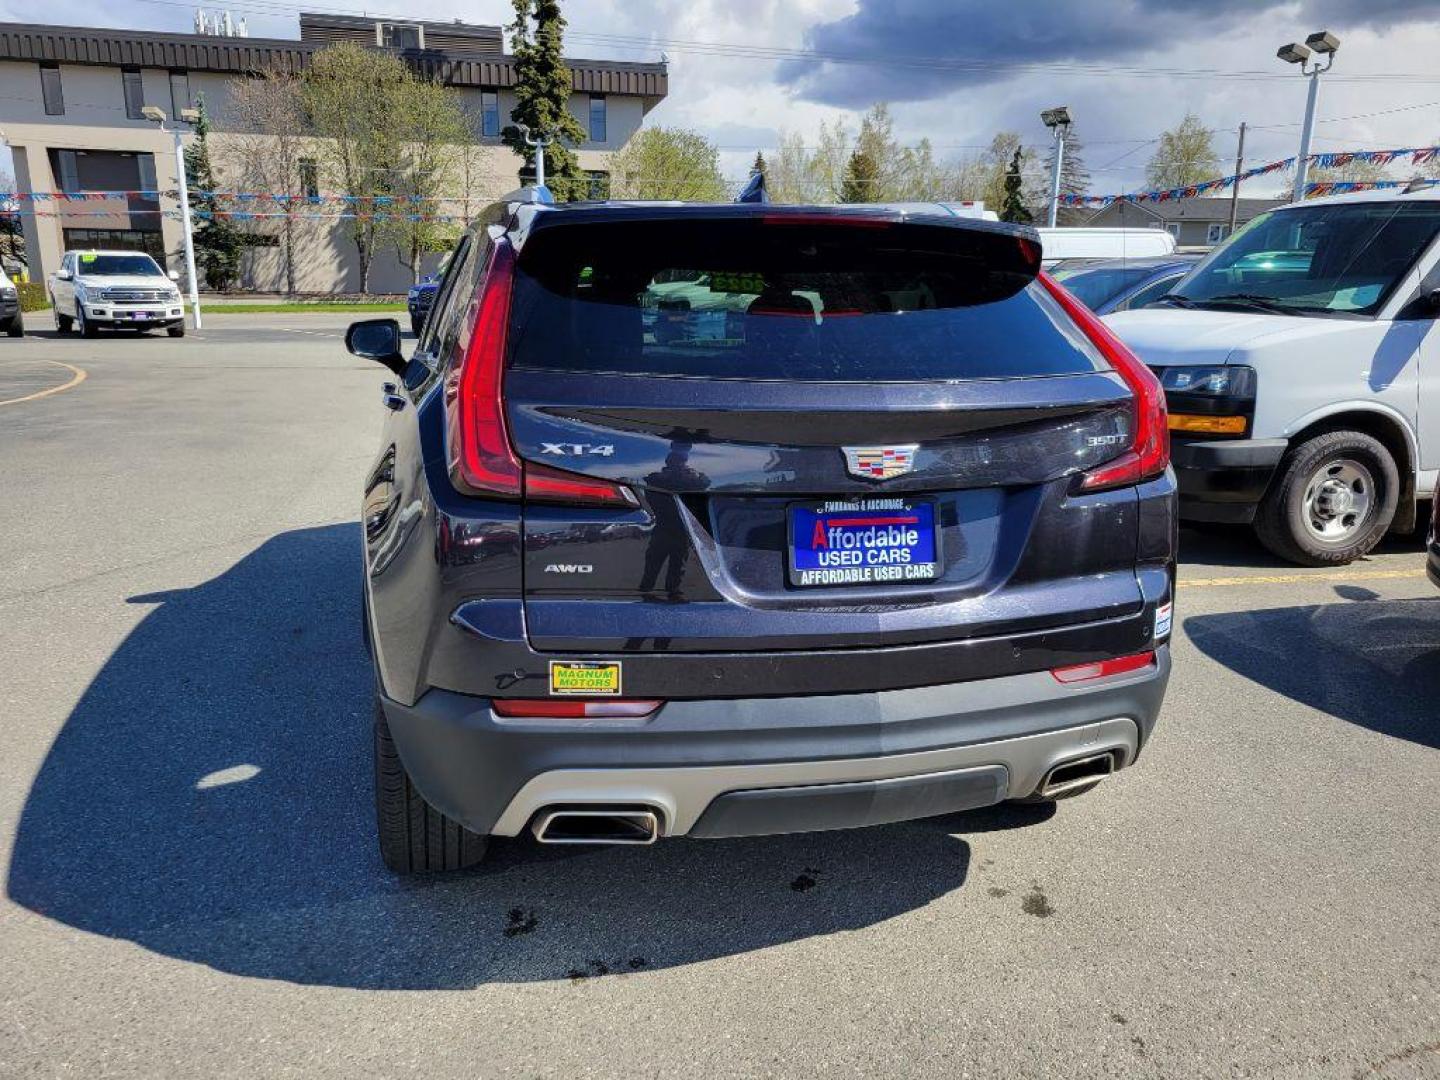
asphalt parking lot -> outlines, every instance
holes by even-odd
[[[0,1076],[553,1076],[895,1074],[955,1077],[1440,1077],[1440,595],[1424,576],[1420,541],[1389,541],[1378,555],[1340,571],[1301,570],[1274,562],[1242,532],[1184,532],[1174,675],[1157,737],[1139,764],[1084,798],[852,832],[734,841],[669,841],[652,848],[564,849],[507,841],[478,870],[451,877],[398,881],[380,867],[371,827],[368,665],[358,636],[360,478],[376,446],[383,371],[346,356],[335,316],[214,316],[189,338],[40,335],[0,344],[0,739]]]

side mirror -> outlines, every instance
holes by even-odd
[[[351,324],[346,331],[345,344],[348,351],[358,357],[375,360],[397,375],[402,375],[408,364],[401,352],[401,333],[399,324],[393,317],[358,321]]]
[[[180,280],[180,276],[178,272],[174,270],[167,271],[167,277],[173,282],[177,282]]]
[[[56,279],[68,281],[73,279],[73,274],[68,269],[61,269],[56,272]]]

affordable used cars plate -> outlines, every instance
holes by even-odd
[[[789,571],[792,584],[803,587],[931,580],[939,574],[939,552],[934,501],[882,497],[794,504],[789,507]]]

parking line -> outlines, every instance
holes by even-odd
[[[60,361],[38,358],[38,362],[53,364],[68,369],[73,373],[73,377],[64,384],[17,398],[0,400],[0,407],[17,404],[42,398],[68,390],[82,382],[88,377],[85,370]],[[36,361],[16,361],[22,363]]]
[[[1287,584],[1313,581],[1322,582],[1343,582],[1364,580],[1403,579],[1425,576],[1423,568],[1418,569],[1371,571],[1323,571],[1308,573],[1239,576],[1198,579],[1180,579],[1178,587],[1183,588],[1235,586],[1253,584]]]

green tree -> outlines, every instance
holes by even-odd
[[[857,147],[851,154],[846,167],[839,194],[839,201],[843,203],[862,203],[874,201],[881,182],[880,165],[868,151]]]
[[[700,134],[685,129],[655,127],[642,129],[611,161],[611,184],[615,198],[699,201],[724,201],[727,196],[727,188],[720,170],[718,149]]]
[[[587,198],[589,181],[579,166],[573,147],[584,141],[586,133],[569,107],[573,84],[572,74],[563,59],[562,46],[566,22],[561,14],[559,0],[512,0],[516,17],[509,28],[516,76],[515,92],[517,103],[510,116],[514,123],[502,129],[502,142],[523,158],[527,172],[534,169],[534,148],[526,144],[524,128],[533,136],[552,139],[545,149],[546,183],[558,201]]]
[[[1061,195],[1087,195],[1091,185],[1091,178],[1084,162],[1083,145],[1071,125],[1066,135],[1064,154],[1061,164],[1060,189]],[[1067,206],[1062,203],[1057,212],[1057,224],[1064,226],[1078,225],[1088,218],[1093,211],[1079,206]],[[1056,151],[1056,146],[1053,140],[1046,156],[1043,171],[1047,184],[1053,171]],[[1049,190],[1048,185],[1044,194],[1048,206]]]
[[[1018,153],[1023,167],[1025,155],[1018,132],[1006,130],[996,133],[982,159],[985,176],[982,197],[989,209],[997,209],[1005,204],[1008,188],[1007,182],[1012,162]]]
[[[349,230],[357,251],[361,293],[368,293],[372,260],[387,231],[386,222],[376,215],[393,213],[374,198],[395,193],[395,175],[401,162],[404,89],[411,75],[399,57],[345,41],[315,52],[305,73],[304,96],[311,127],[327,170],[356,213]]]
[[[228,218],[216,216],[220,208],[213,193],[217,187],[211,161],[208,138],[211,130],[211,124],[203,93],[197,99],[199,115],[193,126],[194,138],[184,153],[188,199],[193,221],[193,241],[195,260],[210,289],[223,292],[232,288],[239,276],[241,254],[244,246],[243,237]]]
[[[896,198],[897,190],[903,185],[906,163],[893,137],[893,124],[886,103],[874,104],[864,117],[853,149],[847,161],[839,195],[840,202],[880,202]]]
[[[1214,132],[1207,128],[1195,114],[1187,114],[1177,127],[1162,133],[1159,146],[1146,167],[1146,183],[1150,189],[1165,190],[1188,186],[1216,177],[1220,168],[1220,159],[1213,145]]]
[[[1029,224],[1034,220],[1024,201],[1023,149],[1016,147],[1004,180],[1004,194],[999,215],[1002,221],[1020,224]]]
[[[440,198],[452,192],[460,170],[462,145],[472,136],[472,130],[455,92],[438,82],[408,74],[399,86],[400,160],[395,176],[396,193],[400,196],[390,230],[400,262],[412,272],[412,282],[419,283],[424,255],[451,249],[458,233],[453,225],[437,220]]]
[[[755,158],[752,164],[751,175],[758,174],[763,175],[767,175],[768,182],[767,168],[767,164],[762,152],[757,150]]]

